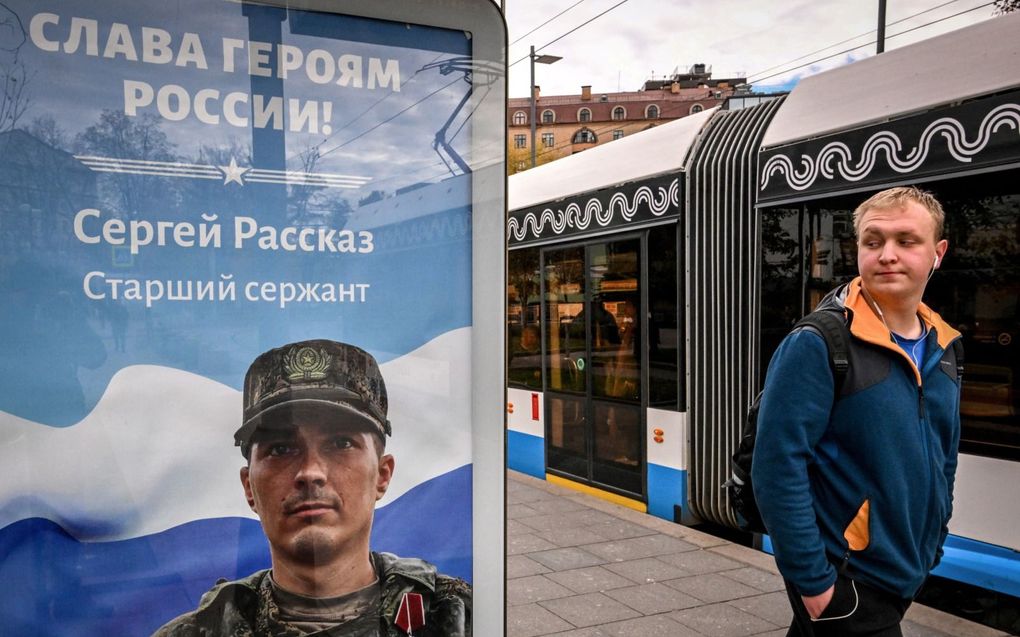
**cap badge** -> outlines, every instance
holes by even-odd
[[[322,380],[326,377],[333,358],[323,350],[305,346],[292,349],[284,356],[284,373],[289,381],[303,381]]]

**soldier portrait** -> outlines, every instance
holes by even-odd
[[[287,635],[459,637],[471,635],[471,591],[466,581],[438,573],[436,567],[424,560],[371,551],[370,539],[376,503],[384,496],[397,467],[396,459],[386,452],[386,441],[393,433],[389,419],[386,387],[375,358],[359,347],[329,340],[308,340],[273,349],[255,358],[244,379],[242,424],[233,437],[247,463],[240,469],[240,482],[248,504],[259,519],[269,545],[271,567],[236,581],[220,582],[203,596],[196,610],[172,620],[155,633],[160,637],[195,635]]]

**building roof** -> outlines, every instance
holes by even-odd
[[[766,131],[763,142],[766,148],[891,119],[911,113],[1020,85],[1020,12],[998,17],[955,31],[897,49],[801,80],[789,95]]]
[[[508,209],[514,210],[564,198],[576,194],[665,173],[679,171],[684,164],[688,149],[716,109],[711,109],[703,112],[667,122],[653,128],[537,167],[508,177]]]
[[[621,124],[625,121],[629,123],[646,119],[648,106],[656,105],[659,111],[656,117],[646,120],[650,123],[659,123],[659,120],[667,120],[687,116],[694,105],[698,104],[707,109],[719,104],[723,99],[702,95],[699,99],[679,100],[649,100],[645,102],[616,103],[582,102],[564,105],[541,105],[536,110],[536,120],[540,126],[547,126],[542,117],[544,112],[550,110],[554,112],[554,124],[571,124],[584,125],[591,122],[604,122],[616,120],[612,115],[614,109],[623,107],[625,113],[625,119],[618,120]],[[579,116],[581,109],[588,109],[591,118],[589,122],[581,122]],[[511,114],[521,111],[529,112],[527,108],[511,108]],[[516,131],[515,126],[521,127],[520,130],[527,130],[521,125],[514,125],[511,118],[511,129]]]
[[[628,92],[608,93],[592,92],[590,99],[582,99],[581,94],[563,95],[540,95],[536,105],[538,111],[551,106],[562,105],[576,106],[602,104],[625,104],[629,102],[642,102],[649,103],[665,101],[686,101],[710,98],[715,91],[732,92],[733,86],[724,89],[700,88],[683,88],[676,94],[667,89],[663,90],[635,91]],[[530,109],[530,99],[526,97],[508,98],[508,109]]]

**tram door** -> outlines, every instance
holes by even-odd
[[[633,236],[601,242],[544,249],[543,256],[545,372],[546,436],[547,467],[550,472],[642,499],[644,495],[642,356],[641,312],[642,304],[642,237]]]

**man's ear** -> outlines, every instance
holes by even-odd
[[[945,238],[936,243],[935,250],[938,261],[938,265],[935,267],[941,266],[944,260],[944,258],[948,250],[948,242]]]
[[[240,478],[245,494],[246,500],[253,512],[258,514],[252,489],[249,476],[250,472],[249,467],[245,466],[240,469]]]
[[[379,461],[379,468],[376,487],[377,491],[376,498],[377,501],[383,498],[392,479],[395,466],[395,460],[393,456],[389,454],[384,454]]]

